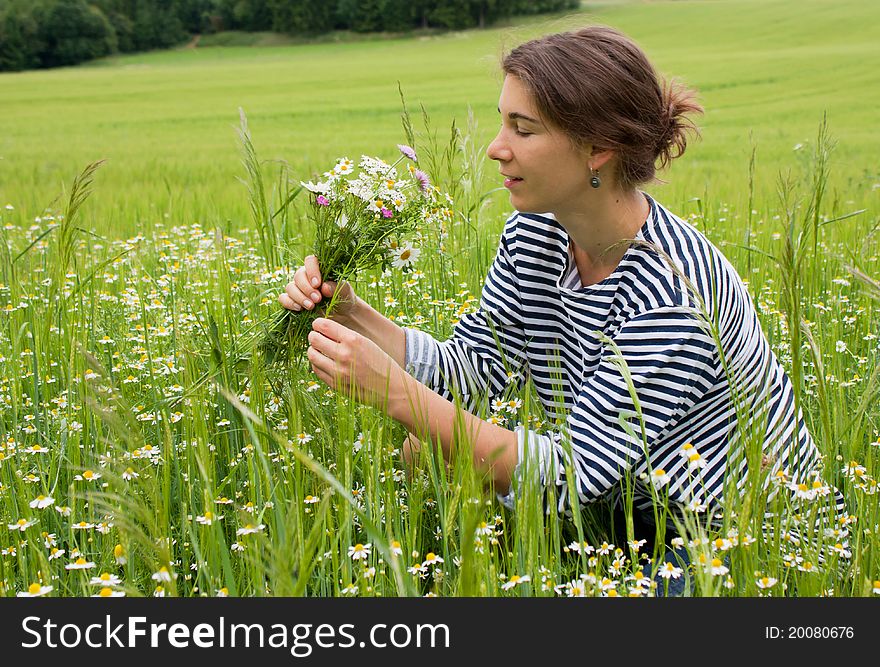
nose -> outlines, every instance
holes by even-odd
[[[487,147],[486,151],[487,157],[493,160],[500,161],[506,161],[510,160],[512,156],[511,152],[504,139],[504,129],[503,126],[497,135]]]

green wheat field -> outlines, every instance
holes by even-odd
[[[661,71],[700,90],[702,137],[647,191],[719,245],[748,283],[766,334],[795,384],[798,399],[824,458],[822,480],[843,490],[848,508],[838,525],[811,536],[810,518],[824,497],[807,491],[799,501],[767,501],[768,493],[788,480],[761,478],[760,451],[750,451],[750,485],[727,509],[722,529],[705,530],[693,515],[682,538],[694,564],[695,596],[870,596],[880,594],[880,337],[880,133],[880,49],[876,37],[880,5],[862,0],[587,2],[579,14],[521,20],[485,31],[264,47],[195,48],[115,58],[65,70],[0,74],[0,595],[257,596],[643,596],[657,593],[640,571],[663,558],[604,530],[611,509],[599,502],[570,520],[543,513],[539,491],[525,487],[514,513],[504,509],[465,456],[446,468],[430,448],[410,475],[400,459],[403,427],[319,383],[304,364],[281,369],[262,364],[252,342],[278,308],[276,297],[313,243],[299,181],[312,179],[344,157],[375,155],[393,162],[403,141],[401,92],[415,128],[420,165],[451,198],[448,222],[413,268],[360,276],[356,291],[396,322],[447,337],[458,318],[474,309],[510,205],[484,149],[498,127],[499,59],[504,50],[528,38],[597,21],[621,29],[639,42]],[[527,387],[481,416],[508,425],[550,429]],[[242,144],[242,112],[261,166],[248,172]]]

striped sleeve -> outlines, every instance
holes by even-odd
[[[452,336],[441,343],[428,334],[414,329],[405,329],[406,339],[405,369],[415,378],[449,400],[460,399],[469,411],[474,411],[483,400],[490,400],[501,396],[513,377],[521,377],[526,363],[526,340],[523,330],[519,291],[514,273],[508,232],[512,226],[511,220],[501,238],[499,247],[484,284],[478,310],[464,315],[456,325]]]
[[[536,463],[543,485],[557,487],[558,511],[563,512],[571,507],[567,499],[567,476],[570,470],[574,473],[579,504],[590,503],[605,495],[618,483],[623,475],[652,456],[652,448],[678,423],[718,380],[719,363],[716,344],[703,321],[686,307],[664,307],[643,313],[626,323],[613,339],[617,352],[609,345],[596,369],[581,385],[574,406],[567,419],[567,439],[560,434],[542,435],[526,429],[517,429],[520,450]]]

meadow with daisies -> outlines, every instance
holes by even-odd
[[[749,287],[765,333],[793,381],[800,406],[823,457],[821,475],[809,481],[766,475],[759,448],[746,447],[753,478],[719,524],[708,529],[705,506],[693,503],[674,543],[689,550],[696,596],[880,596],[880,231],[880,144],[870,120],[880,101],[878,51],[870,32],[880,10],[862,1],[729,0],[720,2],[592,3],[575,16],[449,35],[270,48],[217,48],[134,55],[73,69],[0,75],[5,125],[0,151],[0,596],[654,596],[658,585],[643,573],[646,564],[667,583],[684,575],[682,568],[625,536],[606,532],[611,509],[601,501],[571,518],[543,513],[542,490],[524,484],[513,513],[504,508],[465,455],[448,466],[427,446],[411,472],[402,461],[403,426],[319,382],[297,350],[292,316],[281,312],[276,298],[306,256],[320,247],[363,298],[398,323],[448,338],[459,317],[478,308],[480,290],[510,205],[484,148],[497,129],[498,56],[504,48],[532,36],[596,21],[622,29],[643,45],[662,71],[680,76],[702,93],[702,138],[647,192],[702,231],[725,252]],[[480,416],[492,423],[554,431],[527,383],[514,376],[504,397],[487,402]],[[848,510],[834,525],[817,528],[812,520],[834,487],[844,492]],[[630,480],[654,489],[661,507],[667,475],[656,469],[650,479]],[[682,448],[682,465],[701,472],[699,442]]]

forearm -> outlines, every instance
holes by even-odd
[[[475,466],[480,470],[488,470],[498,493],[508,493],[514,471],[518,462],[517,437],[514,432],[482,420],[441,396],[405,373],[401,373],[403,390],[391,398],[387,409],[390,416],[402,424],[418,438],[440,443],[446,461],[451,461],[462,439],[470,442]]]
[[[372,307],[358,296],[356,303],[347,316],[339,318],[339,322],[345,326],[373,341],[403,369],[405,362],[406,338],[404,330]]]

